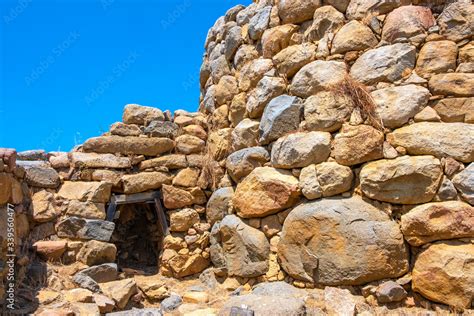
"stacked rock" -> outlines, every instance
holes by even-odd
[[[248,6],[235,6],[217,20],[206,38],[204,59],[200,73],[201,95],[200,112],[208,114],[210,127],[208,152],[217,163],[226,167],[226,173],[210,200],[206,211],[212,225],[211,258],[214,265],[227,270],[230,276],[289,281],[299,286],[330,285],[363,285],[383,279],[395,279],[412,273],[412,289],[429,299],[463,308],[471,307],[474,280],[472,274],[474,223],[473,192],[474,182],[474,94],[473,53],[474,7],[470,1],[353,1],[284,1],[258,0]]]

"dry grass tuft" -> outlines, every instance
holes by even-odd
[[[366,87],[362,84],[356,81],[347,74],[342,81],[332,87],[332,91],[339,94],[349,97],[352,102],[353,108],[359,110],[363,118],[368,124],[381,131],[385,130],[384,129],[383,123],[376,111],[376,106],[374,101],[372,97]]]

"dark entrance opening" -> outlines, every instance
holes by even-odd
[[[168,233],[168,226],[161,202],[159,191],[143,193],[128,195],[113,195],[107,211],[107,220],[115,222],[115,228],[111,240],[117,247],[117,262],[119,269],[128,273],[145,274],[157,274],[159,267],[159,260],[162,250],[163,239]]]

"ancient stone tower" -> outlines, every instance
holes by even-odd
[[[208,32],[200,75],[201,98],[197,113],[162,111],[153,107],[126,105],[122,122],[113,124],[108,133],[88,140],[70,153],[0,151],[1,259],[5,312],[13,293],[17,310],[45,315],[98,315],[127,309],[122,315],[143,315],[131,307],[146,308],[150,315],[334,315],[412,313],[428,310],[444,313],[459,311],[472,312],[474,292],[474,49],[474,6],[470,1],[376,0],[262,0],[229,9]],[[11,254],[16,254],[13,266],[7,265]],[[14,287],[8,279],[15,270]]]

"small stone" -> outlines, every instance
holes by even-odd
[[[386,303],[398,302],[403,300],[406,298],[407,294],[404,288],[397,283],[393,281],[388,281],[381,284],[377,289],[375,294],[377,298],[378,302],[383,304]]]
[[[162,111],[156,108],[146,106],[142,106],[135,104],[130,104],[125,106],[123,115],[122,120],[125,124],[130,124],[145,125],[150,122],[155,120],[164,121],[164,116]]]
[[[186,208],[182,210],[170,212],[170,230],[178,232],[185,232],[195,224],[199,222],[199,214],[193,209]]]
[[[137,290],[136,282],[132,279],[124,279],[124,280],[101,283],[100,287],[103,293],[107,296],[111,298],[115,301],[118,308],[123,309],[127,304],[132,295],[136,294],[138,289]]]

